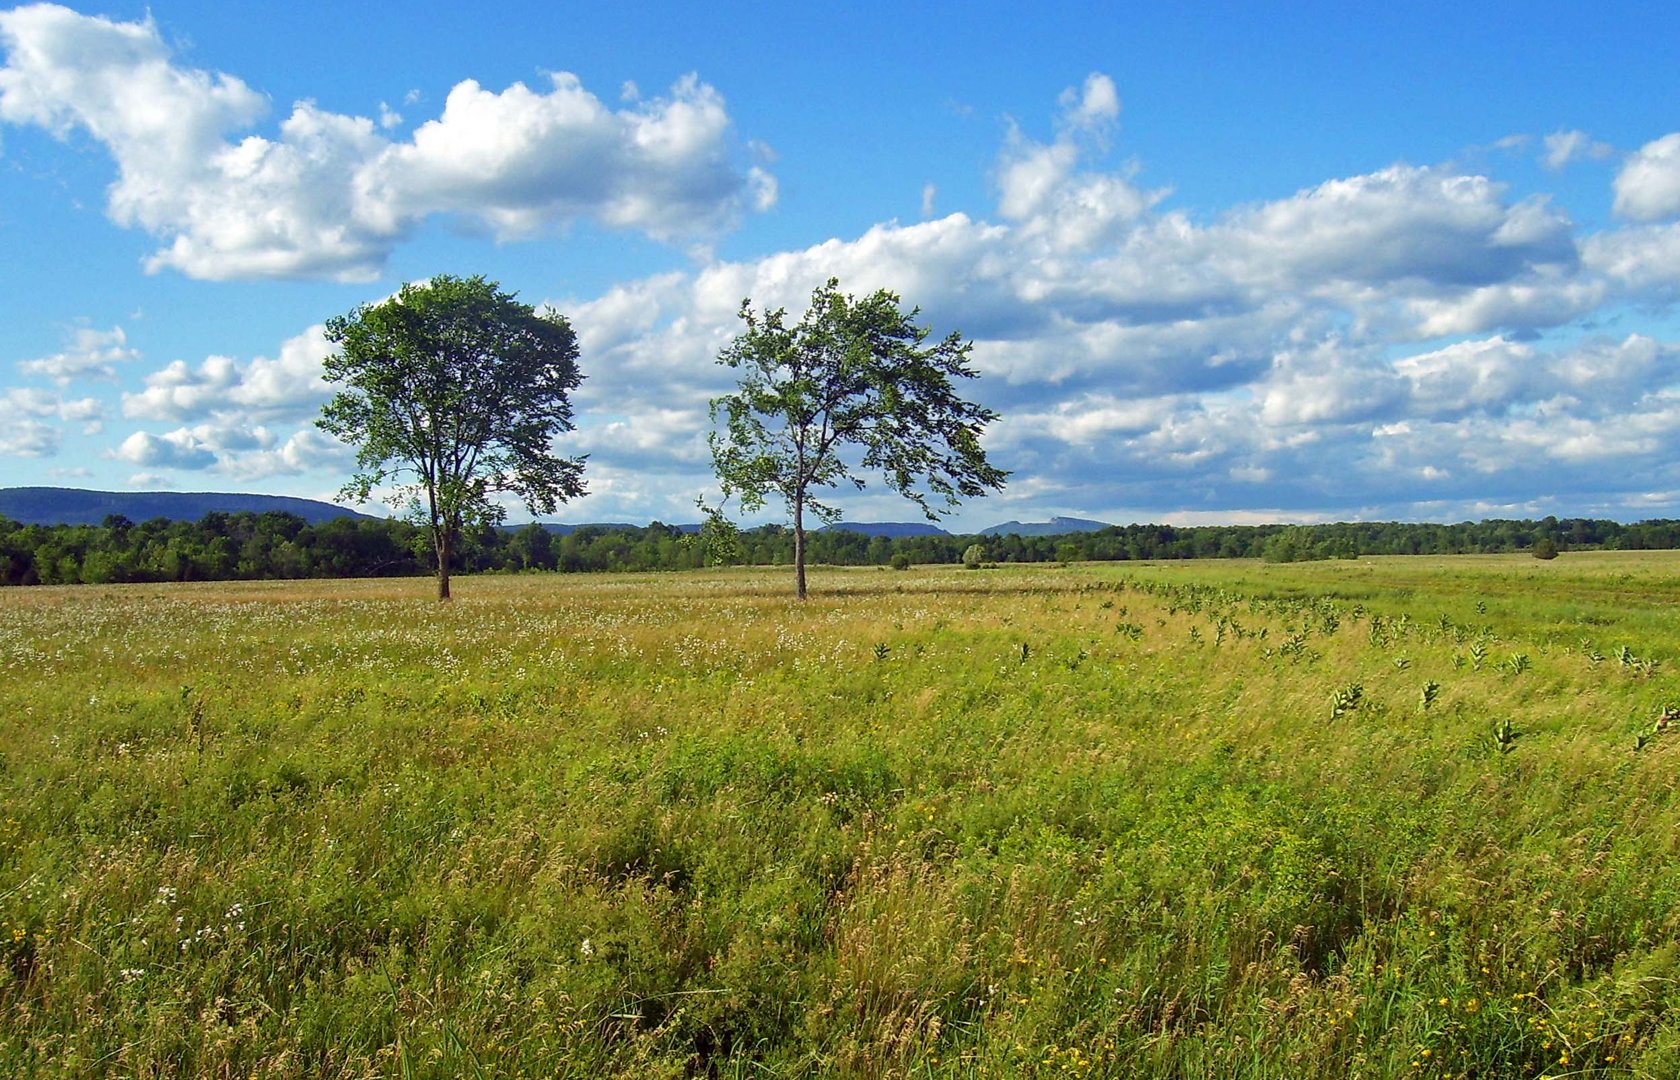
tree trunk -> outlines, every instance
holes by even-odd
[[[438,602],[447,602],[451,600],[450,589],[450,571],[451,541],[450,530],[446,527],[439,531],[436,546],[438,562]]]
[[[801,491],[794,501],[793,512],[794,555],[796,573],[796,596],[798,600],[805,601],[807,593],[803,517],[803,494]]]

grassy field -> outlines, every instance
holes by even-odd
[[[1374,559],[1287,566],[1243,562],[814,572],[812,601],[795,605],[789,572],[460,579],[456,604],[436,606],[425,580],[11,589],[0,600],[0,1076],[1408,1077],[1680,1076],[1680,730],[1658,730],[1666,707],[1680,704],[1680,554],[1571,553],[1549,564],[1524,557]]]

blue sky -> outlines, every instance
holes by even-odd
[[[1003,414],[986,446],[1013,478],[1004,493],[963,506],[952,528],[1059,515],[1186,522],[1556,515],[1680,516],[1680,322],[1680,115],[1675,114],[1680,18],[1668,4],[1412,4],[1373,14],[1344,4],[1036,5],[884,5],[766,11],[749,5],[498,5],[494,20],[457,5],[116,3],[0,9],[0,484],[256,491],[330,498],[348,474],[347,453],[316,431],[323,320],[438,272],[479,273],[570,316],[584,343],[577,429],[558,449],[590,454],[589,495],[560,513],[561,520],[693,520],[693,498],[708,489],[705,400],[729,387],[713,358],[733,332],[740,299],[796,309],[831,274],[851,292],[892,287],[940,334],[956,328],[975,340],[973,395]],[[836,500],[854,520],[909,519],[915,509],[878,488]]]

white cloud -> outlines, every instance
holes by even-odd
[[[116,458],[139,466],[192,470],[203,470],[215,464],[217,456],[190,432],[182,429],[159,436],[144,432],[136,432],[127,437],[113,454]]]
[[[1411,405],[1406,414],[1427,417],[1460,416],[1473,411],[1499,410],[1519,400],[1539,379],[1539,361],[1533,346],[1496,339],[1460,342],[1436,351],[1409,356],[1394,363],[1394,372],[1409,385]]]
[[[1366,350],[1350,347],[1333,336],[1304,348],[1282,351],[1275,357],[1270,375],[1255,389],[1260,403],[1259,417],[1267,428],[1345,424],[1366,421],[1392,412],[1405,391],[1388,367]]]
[[[1500,282],[1442,296],[1421,297],[1408,301],[1405,309],[1416,317],[1416,337],[1424,339],[1479,333],[1499,327],[1548,327],[1560,325],[1594,310],[1603,303],[1609,293],[1604,281],[1586,280],[1555,267],[1538,267],[1533,274],[1516,280]]]
[[[241,480],[250,481],[279,476],[291,476],[322,470],[345,473],[353,466],[354,454],[349,448],[316,430],[307,428],[295,432],[278,444],[270,433],[264,431],[262,440],[251,440],[251,433],[241,433],[247,442],[258,441],[258,446],[222,446],[217,471]]]
[[[1110,77],[1102,73],[1090,73],[1081,88],[1066,88],[1057,100],[1062,109],[1061,121],[1066,127],[1107,136],[1119,118],[1121,105],[1116,86]]]
[[[327,277],[358,279],[375,275],[392,248],[430,215],[446,213],[483,223],[504,238],[533,236],[584,217],[665,240],[702,239],[727,228],[743,213],[775,203],[776,180],[760,167],[738,168],[722,95],[692,75],[679,81],[666,96],[610,109],[567,73],[554,74],[544,91],[517,83],[498,93],[467,79],[450,91],[442,115],[419,126],[405,142],[386,136],[402,119],[382,106],[380,120],[331,113],[306,100],[295,104],[274,138],[246,133],[268,110],[268,100],[234,76],[178,67],[153,22],[123,23],[40,4],[0,14],[0,39],[8,58],[0,74],[0,121],[41,126],[63,138],[80,128],[107,148],[119,169],[109,197],[109,214],[117,224],[142,228],[164,242],[146,265],[208,279]]]
[[[41,417],[49,417],[67,421],[88,422],[99,419],[102,415],[102,407],[97,400],[90,398],[67,400],[54,393],[32,388],[12,388],[7,390],[2,400],[6,411]]]
[[[1606,143],[1594,140],[1586,132],[1578,130],[1561,131],[1545,136],[1543,142],[1545,150],[1542,160],[1547,167],[1555,170],[1577,161],[1606,159],[1614,154],[1614,148]]]
[[[179,359],[146,377],[144,390],[123,393],[123,415],[136,419],[177,421],[214,416],[254,419],[294,419],[315,413],[330,396],[330,388],[323,378],[323,360],[333,352],[322,325],[316,325],[284,342],[275,358],[258,357],[244,364],[230,357],[210,356],[195,367]]]
[[[102,430],[103,406],[93,398],[66,399],[55,393],[34,388],[12,387],[0,394],[0,455],[44,457],[56,454],[62,442],[62,430],[54,421],[79,424],[83,433],[91,436]]]
[[[730,123],[721,94],[691,75],[678,82],[667,98],[636,102],[633,109],[615,112],[583,88],[575,75],[556,73],[547,92],[538,93],[517,82],[502,93],[489,92],[470,79],[451,90],[441,117],[418,127],[410,142],[385,149],[356,179],[365,208],[375,219],[396,227],[421,213],[452,212],[483,218],[504,238],[528,236],[575,218],[591,216],[613,226],[637,229],[664,240],[723,229],[739,214],[745,201],[771,202],[768,175],[757,170],[745,180],[731,164],[728,138]]]
[[[62,351],[47,357],[19,362],[18,368],[23,374],[46,377],[63,386],[77,379],[90,378],[107,380],[116,378],[116,365],[138,359],[140,352],[128,346],[125,333],[120,326],[103,332],[89,327],[80,327],[71,332],[69,346]]]
[[[645,405],[632,416],[579,425],[579,430],[565,439],[564,452],[570,455],[583,453],[598,457],[604,454],[621,464],[633,464],[646,468],[671,467],[709,467],[710,459],[705,440],[708,420],[705,408],[679,408]]]
[[[1048,415],[1042,418],[1043,432],[1065,443],[1088,445],[1104,437],[1141,434],[1155,429],[1174,412],[1178,402],[1170,398],[1120,399],[1108,394],[1089,394],[1075,400],[1061,403]],[[1028,415],[1022,419],[1029,425],[1036,419]]]
[[[62,438],[60,430],[55,426],[28,415],[8,411],[4,416],[0,416],[0,456],[13,456],[37,458],[51,456],[58,451]]]
[[[1648,143],[1628,157],[1614,181],[1614,209],[1617,214],[1638,221],[1653,221],[1680,216],[1680,133],[1673,133]]]
[[[1239,212],[1211,231],[1208,258],[1245,284],[1320,291],[1367,285],[1417,285],[1452,288],[1490,284],[1548,265],[1571,265],[1578,259],[1568,220],[1538,197],[1511,204],[1504,201],[1504,187],[1486,178],[1446,169],[1396,165],[1366,175],[1329,181],[1291,197]]]
[[[274,358],[258,357],[248,362],[215,355],[194,366],[178,360],[147,376],[143,391],[123,394],[123,414],[132,420],[173,422],[183,425],[160,435],[143,431],[130,435],[115,454],[135,464],[183,469],[212,469],[243,481],[327,469],[343,471],[353,459],[347,448],[308,425],[332,392],[322,377],[324,359],[333,350],[319,324],[285,341]]]
[[[1089,75],[1082,89],[1067,88],[1059,99],[1061,110],[1056,122],[1057,136],[1053,144],[1038,143],[1012,124],[996,173],[999,215],[1018,223],[1024,235],[1040,240],[1056,251],[1086,252],[1108,241],[1168,194],[1164,191],[1145,192],[1132,185],[1129,173],[1097,173],[1079,167],[1092,150],[1104,150],[1117,125],[1121,105],[1112,80],[1102,74]]]
[[[1583,260],[1588,268],[1605,275],[1636,294],[1643,291],[1668,292],[1680,285],[1680,222],[1632,226],[1608,231],[1588,237],[1582,244]]]
[[[130,475],[128,482],[130,487],[139,490],[160,490],[174,487],[174,481],[165,474],[148,472],[141,472]]]

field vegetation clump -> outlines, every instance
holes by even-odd
[[[0,592],[0,1072],[9,1075],[469,1076],[1488,1077],[1680,1076],[1680,792],[1678,556],[1575,552],[1551,562],[1512,556],[1032,567],[816,571],[802,606],[776,571],[473,578],[441,607],[410,580],[44,588]]]

